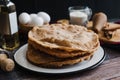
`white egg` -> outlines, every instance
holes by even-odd
[[[34,13],[32,13],[31,15],[30,13],[31,22],[30,20],[29,25],[33,25],[32,23],[32,19],[33,21],[34,17],[38,17],[38,15]]]
[[[18,20],[19,18],[19,22],[22,24],[28,24],[31,20],[30,15],[28,13],[24,12],[20,14]]]
[[[37,14],[33,13],[31,14],[30,15],[31,18],[39,16]]]
[[[51,19],[49,15],[50,14],[48,14],[45,12],[38,12],[38,14],[37,15],[43,18],[44,22],[45,23],[49,23]]]
[[[31,23],[30,24],[35,26],[39,26],[43,25],[44,22],[42,18],[37,16],[36,17],[32,17]]]

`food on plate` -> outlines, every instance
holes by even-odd
[[[88,60],[92,57],[93,53],[90,53],[83,55],[70,58],[68,58],[64,59],[55,57],[47,54],[34,48],[30,45],[28,45],[28,50],[26,56],[27,56],[27,60],[34,64],[38,66],[47,67],[52,67],[50,68],[55,67],[61,67],[65,65],[72,65],[76,63],[81,62],[85,60]]]
[[[74,25],[70,24],[66,24],[56,23],[54,24],[44,25],[41,27],[37,27],[37,26],[33,28],[33,29],[29,31],[28,36],[28,44],[27,57],[28,61],[29,61],[34,64],[41,66],[50,67],[61,67],[65,65],[72,65],[80,62],[90,58],[93,54],[98,48],[100,46],[99,41],[98,35],[91,30],[89,30],[83,26]],[[41,55],[43,59],[44,58],[43,60],[39,60],[37,59],[41,59]],[[44,54],[46,56],[42,56]],[[40,62],[43,61],[45,62]],[[50,57],[50,61],[49,59]]]
[[[118,29],[120,29],[120,24],[113,23],[109,23],[102,29],[110,31]]]
[[[75,51],[77,52],[71,51],[71,52],[59,50],[60,49],[52,49],[40,46],[39,44],[39,46],[34,42],[30,40],[28,42],[32,44],[32,46],[36,47],[40,47],[38,48],[42,51],[44,51],[44,52],[57,57],[60,58],[66,58],[78,56],[86,54],[86,52],[84,51]]]
[[[120,24],[112,23],[108,22],[107,19],[107,15],[105,13],[99,12],[100,13],[96,13],[93,17],[93,24],[92,22],[93,27],[92,28],[99,36],[100,41],[107,43],[111,43],[114,44],[115,42],[115,44],[120,42]]]
[[[101,40],[107,42],[120,42],[120,25],[118,24],[112,23],[108,23],[107,25],[102,28],[101,32],[99,32],[100,41]]]

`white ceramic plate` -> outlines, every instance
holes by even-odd
[[[88,69],[92,67],[96,67],[97,66],[101,63],[102,63],[105,57],[104,51],[102,47],[98,47],[100,48],[98,49],[90,60],[84,61],[80,63],[74,65],[68,66],[61,68],[44,68],[36,66],[28,62],[26,58],[26,53],[28,44],[23,45],[21,48],[18,49],[14,55],[14,60],[15,58],[16,63],[25,68],[36,72],[44,73],[57,74],[64,73],[68,73],[73,72],[80,71]]]

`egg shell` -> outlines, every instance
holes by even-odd
[[[32,13],[31,15],[30,13],[31,22],[30,20],[29,25],[33,25],[32,20],[33,22],[34,17],[38,17],[38,15],[34,13]]]
[[[22,24],[28,24],[31,20],[30,15],[28,13],[24,12],[20,14],[18,20],[19,18],[19,22]]]
[[[48,13],[44,12],[38,12],[37,14],[38,16],[43,18],[44,22],[45,23],[49,23],[51,19]]]
[[[39,16],[37,14],[33,13],[31,14],[30,15],[31,18]]]
[[[42,18],[37,16],[36,17],[32,17],[31,23],[30,24],[35,26],[39,26],[43,25],[44,22]]]

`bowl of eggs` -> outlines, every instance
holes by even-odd
[[[27,38],[27,35],[30,29],[31,30],[34,26],[38,26],[41,27],[42,25],[49,24],[49,23],[51,19],[49,14],[45,12],[41,11],[42,12],[28,14],[27,12],[23,12],[18,16],[19,26],[19,31],[22,36],[22,38]]]

